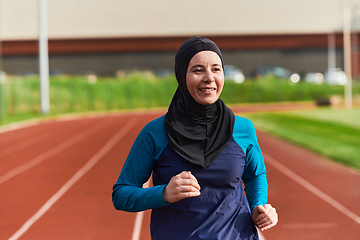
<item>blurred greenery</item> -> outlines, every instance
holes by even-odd
[[[49,116],[70,113],[75,113],[93,111],[106,111],[163,107],[168,106],[177,87],[177,83],[174,75],[163,77],[156,77],[152,72],[134,72],[118,77],[97,77],[93,75],[85,76],[50,76],[50,100],[51,108]],[[344,87],[325,84],[318,85],[306,82],[293,83],[288,80],[278,79],[272,76],[268,76],[257,80],[247,79],[241,84],[230,81],[226,81],[221,97],[227,104],[254,103],[293,101],[315,101],[319,99],[328,98],[333,95],[343,95]],[[5,83],[0,84],[0,125],[36,117],[43,117],[40,112],[39,76],[33,76],[21,77],[9,76]]]
[[[344,109],[320,108],[315,110],[280,113],[257,113],[243,115],[253,121],[255,127],[307,148],[322,155],[346,165],[355,168],[360,169],[360,109]]]

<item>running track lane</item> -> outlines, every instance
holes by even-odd
[[[72,138],[98,125],[99,129],[89,136],[66,147],[25,171],[0,184],[0,239],[7,239],[14,235],[26,223],[32,222],[31,226],[18,239],[132,239],[136,217],[140,214],[115,211],[111,203],[111,188],[119,173],[132,142],[142,127],[150,120],[162,114],[157,113],[145,115],[137,114],[53,122],[37,125],[27,128],[0,133],[0,156],[3,149],[10,149],[16,145],[20,149],[0,158],[0,176],[15,167],[23,165],[44,153],[44,149],[49,150],[57,147]],[[356,216],[360,216],[359,201],[359,174],[351,172],[347,169],[285,142],[260,132],[258,134],[260,144],[263,150],[268,171],[270,189],[269,200],[277,209],[280,215],[280,221],[277,227],[263,233],[266,239],[358,239],[360,225],[336,206],[342,206]],[[149,240],[149,221],[150,211],[145,211],[140,226],[139,239]],[[115,143],[108,143],[122,127],[129,122],[135,126]],[[54,137],[36,141],[32,146],[25,147],[21,143],[42,135],[46,132],[50,134],[54,132]],[[92,159],[98,159],[89,167],[85,167]],[[10,139],[5,146],[2,142],[5,138]],[[308,184],[301,184],[302,179]],[[107,144],[107,151],[103,150]],[[21,131],[25,132],[23,137]]]
[[[320,239],[333,240],[347,239],[348,240],[358,240],[360,235],[360,173],[347,168],[297,146],[290,144],[285,141],[258,131],[258,139],[264,155],[268,172],[269,188],[269,202],[277,208],[279,215],[279,224],[274,228],[264,232],[266,239],[316,240]]]
[[[105,118],[83,119],[75,122],[79,124],[84,121],[92,123],[85,129],[67,131],[66,124],[63,129],[64,134],[52,139],[57,143],[50,146],[48,141],[42,144],[36,144],[30,148],[8,155],[6,159],[0,159],[0,168],[9,161],[22,159],[33,160],[34,154],[30,154],[31,157],[27,157],[28,152],[34,151],[38,153],[38,148],[42,149],[45,144],[46,151],[51,151],[70,139],[98,125],[99,131],[94,131],[94,134],[74,143],[56,154],[48,154],[48,158],[25,171],[0,184],[1,221],[0,226],[0,239],[7,239],[12,236],[40,210],[48,203],[52,202],[59,190],[64,189],[65,184],[73,178],[77,172],[85,166],[101,149],[113,137],[116,132],[124,127],[132,132],[128,132],[90,169],[61,196],[19,239],[130,239],[135,218],[135,214],[124,213],[115,211],[111,203],[111,189],[121,169],[126,154],[138,132],[146,122],[159,115],[149,116],[116,116]],[[130,129],[125,125],[129,122],[136,124]],[[9,132],[0,135],[1,138],[8,136]],[[31,136],[37,135],[35,131]],[[20,164],[25,164],[23,160]]]

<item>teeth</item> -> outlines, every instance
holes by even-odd
[[[206,91],[204,92],[210,91],[214,91],[216,89],[199,89],[202,91]]]

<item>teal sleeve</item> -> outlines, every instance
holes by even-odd
[[[267,203],[268,195],[268,186],[266,173],[266,169],[262,153],[259,145],[257,139],[255,128],[252,122],[248,119],[237,116],[236,117],[233,136],[235,140],[238,144],[243,150],[246,156],[246,162],[242,179],[244,183],[245,187],[246,196],[250,206],[251,210],[255,207],[259,205],[263,205]]]
[[[161,153],[167,144],[167,139],[164,127],[164,119],[161,117],[147,124],[138,135],[131,148],[116,184],[113,186],[112,199],[114,207],[118,210],[133,212],[141,211],[155,208],[167,205],[162,196],[165,185],[161,185],[147,188],[142,188],[143,184],[148,181],[150,177],[157,158]]]

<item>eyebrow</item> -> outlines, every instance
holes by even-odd
[[[201,64],[197,64],[192,66],[189,68],[191,69],[199,67],[203,67],[205,66]]]
[[[189,68],[191,69],[199,67],[204,67],[204,65],[202,64],[196,64],[192,66]],[[215,63],[211,65],[212,67],[215,66],[221,66],[221,64]]]

